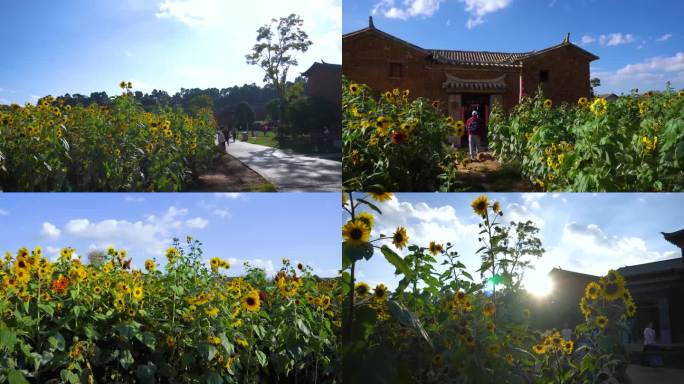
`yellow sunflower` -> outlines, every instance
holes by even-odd
[[[608,104],[606,100],[603,98],[598,97],[594,101],[590,107],[591,112],[598,117],[600,117],[606,114],[608,108]]]
[[[406,246],[408,241],[408,238],[405,227],[398,227],[392,237],[392,242],[397,248],[402,249]]]
[[[374,297],[379,300],[383,300],[387,298],[387,287],[383,284],[378,284],[375,288],[374,293]]]
[[[585,296],[592,300],[597,300],[601,293],[601,286],[595,282],[589,282],[585,288]]]
[[[443,245],[441,244],[439,244],[433,241],[431,241],[428,248],[429,252],[434,256],[435,256],[442,253],[443,251]]]
[[[166,251],[166,256],[169,262],[169,263],[173,263],[178,257],[179,255],[179,251],[174,247],[169,247]]]
[[[486,195],[482,195],[472,201],[471,206],[476,214],[483,217],[486,216],[488,207],[489,207],[488,197]]]
[[[258,311],[260,308],[260,304],[261,306],[259,294],[257,291],[252,291],[243,297],[242,302],[244,308],[250,311]]]
[[[625,289],[624,284],[624,280],[616,280],[602,279],[601,281],[602,285],[602,289],[605,299],[611,301],[617,300],[623,296]]]
[[[348,221],[342,228],[342,235],[345,243],[352,245],[360,245],[364,244],[368,242],[370,238],[370,229],[365,222],[357,219]]]
[[[213,336],[209,336],[207,339],[207,340],[210,344],[217,345],[221,343],[221,339],[219,337]]]
[[[156,266],[156,264],[154,260],[149,259],[145,261],[145,269],[151,272],[155,270]]]
[[[565,353],[570,354],[572,353],[574,345],[574,342],[572,341],[565,341],[563,345],[563,350],[564,348]]]
[[[137,300],[138,300],[142,299],[143,295],[143,288],[141,287],[135,287],[133,290],[133,297]]]
[[[588,98],[586,97],[580,97],[578,100],[578,105],[582,107],[586,107],[589,103]]]
[[[501,213],[501,207],[499,202],[497,201],[498,202],[494,202],[493,206],[492,204],[492,209],[494,213],[498,214]]]
[[[539,355],[545,354],[546,352],[546,346],[542,344],[538,344],[533,346],[533,352]]]
[[[367,283],[363,282],[360,282],[356,284],[355,289],[356,294],[360,296],[364,296],[368,294],[370,291],[370,289]]]
[[[544,108],[549,109],[552,107],[553,103],[551,99],[546,99],[543,104],[544,106]]]
[[[384,202],[392,199],[393,195],[391,192],[368,192],[368,195],[375,200],[379,202]]]
[[[582,297],[581,301],[580,302],[580,309],[586,320],[591,316],[591,309],[588,304],[587,299],[586,297]]]
[[[216,271],[217,273],[220,266],[221,262],[221,261],[219,257],[215,257],[210,260],[210,266],[212,271],[216,273]]]
[[[601,316],[597,316],[595,320],[595,325],[601,328],[602,329],[604,329],[608,323],[608,319],[606,316],[600,315]]]
[[[626,305],[626,310],[627,314],[629,317],[633,317],[635,315],[636,311],[636,306],[634,302],[627,302]]]
[[[367,212],[361,212],[356,215],[356,219],[361,221],[365,223],[368,227],[368,228],[372,230],[374,222],[374,216],[371,214]]]
[[[354,95],[358,94],[360,90],[360,86],[357,84],[353,83],[349,85],[349,90],[352,95]]]
[[[102,292],[102,288],[98,286],[95,286],[93,290],[95,294],[100,295]]]

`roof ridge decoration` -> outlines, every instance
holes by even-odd
[[[450,90],[467,90],[482,91],[501,92],[506,90],[506,84],[505,80],[506,74],[490,79],[467,79],[458,77],[445,72],[446,79],[442,85],[442,88]]]

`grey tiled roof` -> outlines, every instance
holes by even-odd
[[[678,258],[672,259],[636,265],[619,268],[618,272],[624,276],[627,277],[644,274],[666,272],[676,270],[684,270],[684,259],[680,257]]]
[[[530,55],[533,52],[515,53],[498,52],[476,51],[442,50],[432,49],[428,51],[433,55],[433,60],[442,63],[472,65],[485,65],[508,66],[520,66],[519,61]]]

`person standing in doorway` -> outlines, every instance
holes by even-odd
[[[468,135],[469,147],[469,156],[472,161],[476,160],[478,155],[480,142],[481,122],[479,118],[477,110],[473,110],[471,118],[468,119],[466,123],[466,130]]]

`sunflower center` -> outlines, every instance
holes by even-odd
[[[606,293],[609,294],[614,294],[617,292],[618,288],[617,284],[613,283],[608,283],[605,288]]]
[[[350,231],[350,236],[352,239],[357,240],[361,239],[363,233],[361,229],[357,228],[355,228]]]
[[[246,301],[249,306],[251,306],[255,305],[255,299],[251,297],[248,297]]]
[[[486,205],[485,202],[478,202],[477,207],[478,210],[482,210],[486,209]]]

